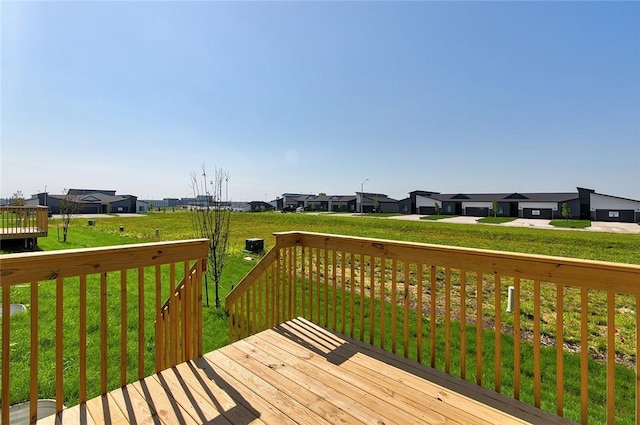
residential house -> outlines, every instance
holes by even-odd
[[[577,192],[517,193],[465,193],[445,194],[427,191],[415,191],[410,193],[412,213],[427,215],[435,214],[438,207],[441,214],[461,215],[483,217],[494,215],[504,217],[515,217],[536,219],[551,219],[562,218],[563,205],[567,203],[570,213],[570,218],[576,219],[583,218],[602,221],[640,222],[640,201],[600,194],[590,189],[578,188]]]
[[[41,205],[48,206],[51,214],[60,214],[60,205],[67,200],[74,204],[74,212],[78,214],[130,213],[136,213],[138,209],[137,206],[137,197],[130,195],[117,195],[115,190],[70,189],[67,194],[50,194],[45,192],[36,194],[30,199],[25,201],[26,205]]]

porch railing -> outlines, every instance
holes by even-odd
[[[43,206],[0,206],[0,239],[8,239],[40,237],[46,237],[48,233],[48,208]]]
[[[1,393],[1,424],[9,423],[9,404],[30,400],[30,422],[36,422],[38,398],[56,398],[56,411],[61,411],[64,404],[76,404],[179,363],[202,355],[202,298],[201,289],[207,254],[208,240],[184,241],[5,255],[0,256],[2,362]],[[10,306],[15,303],[26,306],[26,312],[12,316]]]
[[[276,244],[226,298],[226,307],[230,314],[230,340],[235,341],[298,316],[438,369],[577,421],[588,423],[593,410],[601,408],[601,417],[611,424],[623,418],[639,424],[640,373],[631,371],[636,363],[640,335],[640,266],[593,261],[301,232],[276,233]],[[616,389],[616,373],[629,372],[636,383]],[[621,400],[631,398],[631,412],[623,411]],[[597,379],[604,389],[593,388]],[[593,401],[602,394],[604,401]]]

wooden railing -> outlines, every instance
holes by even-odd
[[[640,266],[563,258],[299,232],[276,233],[276,244],[227,297],[226,306],[230,315],[230,340],[235,341],[298,316],[438,369],[582,423],[605,421],[611,424],[620,419],[638,423],[640,372],[632,370],[639,352],[640,328]],[[616,373],[625,382],[624,372],[634,384],[616,388]],[[629,399],[630,411],[623,410],[624,399]],[[600,419],[592,419],[599,409]]]
[[[48,233],[48,208],[43,206],[0,206],[0,239],[9,239],[39,237],[46,237]]]
[[[30,421],[35,422],[38,398],[55,398],[57,412],[61,411],[64,404],[76,404],[183,361],[202,355],[201,284],[207,256],[208,240],[189,240],[185,241],[6,255],[0,256],[2,328],[1,424],[9,423],[9,404],[30,400]],[[26,305],[26,312],[11,317],[9,308],[14,302]]]

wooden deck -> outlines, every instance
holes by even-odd
[[[19,239],[47,237],[48,233],[48,229],[33,228],[21,227],[14,227],[12,228],[0,228],[0,240]]]
[[[65,411],[61,414],[40,420],[39,424],[67,423],[72,424],[132,423],[229,424],[310,424],[339,423],[390,424],[513,424],[532,423],[561,424],[570,422],[490,391],[363,343],[324,329],[303,319],[295,319],[274,328],[244,339],[192,361],[174,367]]]

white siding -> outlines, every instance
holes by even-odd
[[[463,208],[471,207],[472,208],[487,208],[491,209],[492,207],[492,202],[463,202],[462,205]]]
[[[592,212],[598,209],[618,210],[633,210],[640,213],[640,201],[622,199],[594,193],[590,193],[590,207]]]
[[[430,198],[418,195],[416,197],[416,208],[418,211],[420,207],[434,207],[437,203],[437,205],[441,206],[441,202],[437,200]]]
[[[548,209],[557,210],[559,205],[555,202],[519,202],[518,207],[520,210],[525,208],[540,209]]]

